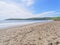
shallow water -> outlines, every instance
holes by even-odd
[[[34,23],[41,22],[48,22],[53,20],[1,20],[0,23],[0,28],[5,28],[18,25],[22,25]]]

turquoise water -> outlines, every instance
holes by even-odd
[[[48,22],[53,20],[1,20],[0,23],[0,28],[5,28],[14,26],[19,25],[24,25],[33,23],[42,22]]]

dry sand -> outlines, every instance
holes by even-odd
[[[42,23],[37,23],[23,26],[20,27],[20,26],[13,28],[6,29],[2,30],[0,30],[0,45],[60,45],[60,21],[52,21],[54,22]]]

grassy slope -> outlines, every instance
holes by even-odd
[[[55,17],[53,18],[51,19],[53,20],[60,20],[60,17]]]

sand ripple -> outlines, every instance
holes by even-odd
[[[0,30],[0,45],[60,45],[60,21],[53,21],[55,22],[43,23],[39,23],[28,25],[23,26],[19,27],[12,28],[3,30]]]

